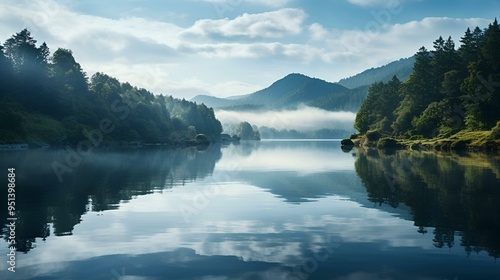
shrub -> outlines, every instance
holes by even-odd
[[[492,140],[495,140],[500,139],[500,121],[498,122],[497,122],[496,126],[492,129],[489,137],[488,138]]]
[[[454,150],[465,150],[467,147],[467,141],[462,140],[458,140],[453,142],[452,143],[450,147],[450,148]]]
[[[208,138],[205,134],[198,134],[196,137],[196,141],[198,141],[200,143],[208,143],[210,142]]]
[[[401,147],[401,146],[398,142],[398,141],[392,138],[381,138],[377,143],[377,148],[382,149],[396,149]]]
[[[378,141],[382,136],[380,132],[376,130],[371,130],[366,133],[366,138],[370,141]]]
[[[417,151],[421,149],[422,145],[420,142],[418,143],[412,143],[410,147],[411,150],[413,150]]]
[[[344,146],[354,146],[354,144],[352,140],[350,139],[344,139],[341,141],[341,145]]]

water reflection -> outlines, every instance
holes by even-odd
[[[467,155],[424,153],[400,151],[392,155],[388,155],[375,151],[361,153],[356,163],[356,171],[366,187],[370,201],[380,204],[387,204],[393,207],[397,207],[402,203],[410,208],[411,214],[419,233],[433,232],[433,245],[438,248],[451,247],[458,245],[463,246],[468,256],[473,252],[487,251],[490,256],[496,258],[500,257],[500,175],[500,162],[498,156],[490,156],[483,154],[473,154]]]
[[[53,226],[53,235],[58,236],[71,235],[75,225],[80,223],[82,215],[89,211],[99,212],[116,209],[123,203],[134,197],[170,188],[175,185],[184,184],[206,176],[212,173],[216,162],[221,156],[220,148],[212,146],[200,151],[194,148],[171,150],[160,150],[150,149],[119,151],[95,152],[86,157],[82,163],[63,175],[63,180],[59,181],[52,166],[54,162],[65,163],[68,152],[60,150],[44,150],[3,153],[0,162],[2,170],[12,167],[16,167],[16,210],[17,223],[16,232],[17,251],[26,253],[32,249],[36,238],[44,240],[50,235],[49,224]],[[6,221],[6,212],[2,211],[1,221]],[[6,209],[6,201],[2,201],[2,207]]]
[[[238,146],[230,146],[222,152],[226,155],[218,162],[215,172],[224,172],[231,175],[231,180],[241,181],[265,189],[290,203],[297,203],[315,201],[320,198],[334,195],[355,196],[364,195],[364,190],[359,181],[353,173],[353,169],[355,158],[349,155],[343,154],[338,148],[338,142],[323,141],[311,142],[306,141],[302,142],[292,141],[288,142],[276,141],[260,143],[244,142]]]
[[[492,257],[498,257],[498,245],[499,169],[498,158],[471,156],[467,158],[432,154],[398,152],[391,155],[354,150],[350,152],[342,151],[338,142],[244,142],[226,147],[210,146],[205,152],[193,149],[116,151],[93,154],[60,183],[49,164],[65,154],[57,151],[8,154],[0,160],[1,168],[13,162],[17,165],[20,189],[18,215],[20,221],[18,237],[21,251],[30,253],[19,257],[21,265],[15,279],[121,279],[247,279],[455,279],[498,279],[498,268]],[[466,259],[463,248],[468,252],[478,252]]]

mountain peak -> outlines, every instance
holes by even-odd
[[[343,79],[336,83],[329,82],[318,78],[314,78],[300,73],[291,73],[276,81],[267,87],[254,93],[226,98],[219,98],[207,96],[197,96],[191,100],[199,103],[205,103],[208,107],[223,108],[270,108],[274,109],[293,108],[303,104],[309,105],[329,110],[346,110],[357,111],[368,90],[368,85],[376,81],[389,79],[396,74],[400,79],[404,79],[411,73],[414,57],[406,58],[381,67],[369,69],[359,74],[349,78]]]
[[[308,76],[300,73],[291,73],[287,75],[282,79],[289,78],[298,78],[296,77],[305,78],[312,78]]]

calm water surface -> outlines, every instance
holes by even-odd
[[[500,173],[500,158],[493,156],[399,152],[388,154],[355,150],[342,152],[338,141],[261,141],[223,147],[211,146],[204,150],[190,149],[169,150],[151,149],[94,152],[83,157],[82,163],[63,150],[0,152],[0,167],[7,179],[7,167],[16,167],[16,233],[17,249],[15,274],[7,270],[8,234],[4,226],[4,237],[0,242],[0,279],[236,279],[500,279]],[[7,182],[1,186],[3,199],[0,219],[7,224]],[[65,165],[60,182],[53,169]]]

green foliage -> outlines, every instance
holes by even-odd
[[[437,94],[433,89],[435,84],[432,70],[432,59],[430,53],[426,48],[422,47],[416,54],[416,60],[414,66],[414,71],[406,82],[402,86],[403,99],[395,112],[396,116],[397,116],[395,121],[392,125],[395,134],[403,134],[413,129],[412,122],[413,118],[421,114],[429,103],[433,101],[437,98]]]
[[[400,81],[395,75],[389,82],[385,83],[380,82],[372,84],[369,89],[367,97],[357,114],[355,121],[354,127],[362,133],[366,133],[368,130],[373,129],[379,130],[384,133],[389,134],[392,132],[391,123],[394,122],[395,117],[393,113],[399,103],[401,94],[400,91]]]
[[[366,139],[367,137],[368,141],[378,141],[382,136],[382,135],[379,131],[373,130],[372,131],[368,131],[366,134]]]
[[[355,128],[362,133],[372,130],[377,130],[383,133],[408,137],[415,135],[426,137],[444,136],[453,134],[463,129],[474,130],[490,130],[500,119],[500,96],[497,92],[500,84],[500,27],[496,20],[483,31],[477,27],[472,32],[469,28],[459,42],[463,43],[457,50],[450,36],[446,41],[440,36],[434,43],[434,50],[429,51],[423,47],[416,53],[413,72],[405,82],[397,84],[393,89],[387,84],[380,82],[373,83],[369,88],[369,92],[356,117]]]
[[[204,134],[198,134],[195,139],[199,142],[205,144],[210,142],[208,137]]]
[[[308,105],[330,111],[350,111],[354,112],[358,111],[361,105],[365,99],[368,93],[368,86],[363,86],[356,88],[339,92],[331,93],[317,98],[311,101]]]
[[[492,129],[489,137],[487,138],[494,140],[500,140],[500,121],[498,122],[497,122],[496,126]]]
[[[458,140],[453,142],[452,141],[450,148],[453,150],[465,150],[467,146],[469,143],[466,141],[462,140]]]
[[[396,149],[400,147],[401,146],[398,142],[398,141],[392,138],[389,138],[385,137],[387,138],[382,138],[378,140],[377,144],[377,148],[382,149]]]
[[[435,137],[439,134],[438,129],[445,117],[446,111],[448,106],[447,102],[433,102],[428,106],[420,116],[415,118],[412,123],[415,128],[415,132],[420,135],[427,137]]]
[[[476,61],[469,62],[468,67],[468,75],[461,87],[464,93],[464,105],[467,111],[466,118],[466,125],[469,130],[487,130],[492,128],[500,118],[500,95],[497,93],[500,79],[500,28],[496,20],[483,32],[477,34],[479,43],[477,47],[478,57]]]
[[[443,82],[441,84],[441,88],[440,92],[442,93],[445,98],[451,98],[460,96],[461,92],[460,91],[460,87],[464,79],[458,70],[452,70],[445,73],[444,74]]]
[[[47,46],[44,42],[40,47],[36,46],[37,41],[32,37],[30,32],[26,29],[25,29],[18,33],[17,33],[7,40],[4,45],[5,50],[4,52],[7,58],[11,61],[13,68],[16,73],[27,74],[35,74],[46,67],[49,51]]]
[[[350,139],[345,139],[341,140],[341,145],[344,146],[354,146],[354,144],[352,140]]]
[[[242,122],[236,126],[235,131],[236,135],[242,140],[260,140],[260,134],[257,128],[254,132],[254,128],[247,122]]]
[[[122,83],[115,78],[99,72],[93,75],[89,81],[84,71],[69,49],[57,49],[51,57],[48,46],[44,43],[38,46],[28,30],[25,29],[9,38],[0,49],[0,103],[3,109],[0,113],[0,142],[19,142],[40,141],[52,144],[75,143],[89,138],[90,131],[101,134],[101,141],[175,142],[193,140],[198,132],[207,136],[207,140],[218,140],[222,131],[221,123],[215,118],[213,109],[191,102],[161,95],[157,96],[144,89],[135,87],[127,83]]]
[[[70,94],[74,92],[81,93],[88,91],[88,83],[87,79],[86,74],[81,67],[79,63],[76,62],[74,58],[71,50],[59,48],[54,53],[51,59],[52,63],[51,68],[52,69],[51,74],[59,84],[57,85],[61,88],[63,88],[66,93]]]
[[[361,73],[349,78],[341,79],[338,83],[348,88],[353,89],[365,86],[368,86],[376,82],[389,82],[395,75],[400,81],[405,81],[412,72],[412,68],[415,61],[415,57],[408,58],[402,59],[390,63],[381,67],[369,69]]]

